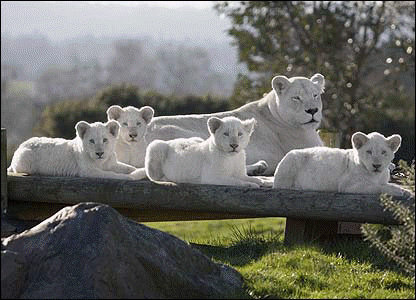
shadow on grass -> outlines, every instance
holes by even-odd
[[[232,235],[230,238],[231,243],[229,246],[215,245],[207,245],[195,243],[189,243],[194,247],[213,259],[219,261],[235,266],[243,266],[257,260],[270,251],[283,248],[283,229],[274,232],[266,236],[263,232],[259,232],[250,226],[239,229],[238,227],[232,227]]]
[[[208,256],[215,260],[223,262],[231,265],[240,267],[259,259],[268,252],[271,247],[275,246],[276,242],[266,242],[264,243],[243,243],[230,246],[216,246],[191,243],[192,247],[196,248]]]
[[[238,233],[233,240],[230,246],[212,245],[207,245],[194,243],[190,243],[193,247],[198,249],[208,256],[215,260],[230,264],[231,265],[240,267],[258,260],[270,251],[278,251],[289,252],[300,246],[286,247],[283,242],[283,231],[273,237],[255,236],[249,232],[242,234]],[[302,247],[313,247],[320,250],[323,254],[336,256],[359,263],[369,263],[376,269],[382,271],[386,270],[396,272],[405,275],[395,263],[391,261],[376,248],[362,238],[354,236],[340,235],[335,240],[318,243],[312,243],[300,245]]]
[[[369,263],[376,269],[382,271],[393,271],[405,275],[407,275],[401,271],[397,264],[390,260],[379,250],[375,247],[371,246],[370,242],[365,240],[360,236],[339,235],[335,240],[315,245],[319,247],[324,254],[340,256],[350,261],[361,263]]]

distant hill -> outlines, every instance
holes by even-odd
[[[113,43],[118,40],[129,39],[142,41],[143,51],[149,55],[154,54],[156,49],[170,45],[177,47],[181,45],[188,47],[200,47],[208,53],[210,64],[210,70],[218,75],[224,83],[222,96],[229,96],[236,77],[239,72],[244,72],[245,68],[237,63],[237,50],[231,46],[231,38],[225,33],[231,22],[225,18],[221,18],[212,8],[202,9],[187,7],[171,9],[144,5],[130,7],[121,5],[94,5],[78,1],[52,3],[40,1],[2,1],[1,6],[1,53],[2,65],[12,65],[18,69],[19,79],[32,81],[36,79],[49,68],[68,68],[79,62],[88,64],[92,61],[97,61],[104,65],[108,63],[114,53]]]

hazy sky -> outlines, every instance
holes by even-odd
[[[209,8],[213,6],[213,1],[86,1],[84,2],[100,4],[104,5],[113,4],[132,6],[139,5],[144,3],[150,6],[157,6],[169,8],[177,8],[185,6],[189,6],[200,9]],[[51,2],[55,2],[53,1],[48,1]]]
[[[230,24],[230,20],[220,16],[213,8],[215,1],[1,1],[1,32],[12,36],[32,34],[39,34],[48,36],[51,40],[60,41],[90,34],[96,37],[130,37],[151,36],[159,40],[202,40],[223,41],[228,39],[226,32]]]

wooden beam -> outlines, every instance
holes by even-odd
[[[391,212],[384,210],[379,201],[379,196],[372,194],[345,194],[333,192],[300,191],[290,190],[278,190],[266,188],[253,188],[189,184],[180,184],[173,186],[160,185],[146,180],[136,181],[90,178],[39,176],[24,176],[17,174],[9,173],[7,178],[8,184],[8,198],[10,203],[23,202],[30,202],[33,211],[39,213],[45,210],[45,206],[62,205],[72,205],[82,202],[98,202],[107,204],[117,209],[128,211],[130,216],[138,215],[142,213],[159,212],[159,216],[165,212],[189,212],[188,216],[198,213],[207,217],[211,215],[226,215],[238,217],[282,217],[298,219],[325,221],[339,221],[386,224],[398,224]],[[405,203],[410,203],[409,199],[397,198]],[[155,220],[161,218],[155,214]],[[153,218],[148,214],[148,220]],[[43,203],[43,209],[39,203]]]
[[[136,208],[136,209],[117,207],[113,207],[124,216],[139,222],[151,222],[170,221],[211,220],[230,219],[253,218],[253,216],[230,213],[218,213],[195,211],[163,209],[144,209]],[[20,201],[11,200],[8,212],[9,218],[27,221],[35,221],[40,222],[51,216],[66,206],[71,204],[55,203]]]

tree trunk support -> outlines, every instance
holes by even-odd
[[[284,243],[287,246],[291,246],[305,243],[316,242],[322,242],[334,240],[338,235],[349,235],[360,236],[361,232],[360,227],[362,223],[352,222],[340,222],[334,221],[316,220],[292,218],[287,218],[286,221]]]

